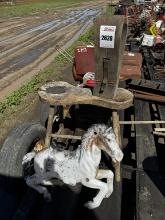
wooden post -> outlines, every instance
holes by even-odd
[[[67,116],[69,112],[70,106],[71,105],[67,105],[63,106],[63,118],[64,120]]]
[[[54,106],[52,106],[50,105],[49,109],[49,113],[48,120],[47,129],[45,141],[45,147],[49,147],[50,145],[51,138],[52,132],[53,121],[54,115]]]
[[[113,99],[116,95],[117,90],[119,81],[119,75],[121,66],[122,58],[124,51],[126,39],[127,29],[127,25],[125,24],[125,20],[124,16],[114,16],[116,15],[111,16],[101,15],[95,19],[94,27],[95,47],[95,57],[96,69],[95,71],[96,85],[93,92],[94,95],[109,99]]]
[[[119,145],[120,147],[121,145],[121,141],[120,132],[119,121],[119,117],[117,111],[113,111],[112,114],[112,118],[113,128],[116,138],[116,140]],[[116,162],[115,166],[114,164],[115,174],[115,178],[116,182],[120,182],[121,180],[121,175],[120,166],[120,162]]]

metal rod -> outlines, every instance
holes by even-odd
[[[160,136],[161,136],[165,137],[165,133],[161,132],[159,132],[153,131],[153,134]]]
[[[68,57],[64,54],[66,53],[64,53],[58,49],[56,47],[56,50],[64,56],[69,62],[73,63],[73,60],[72,60]]]
[[[67,51],[67,50],[64,49],[58,46],[56,48],[58,49],[64,53],[65,53],[69,56],[67,57],[70,57],[72,60],[74,57],[70,55]]]
[[[81,136],[69,135],[53,134],[51,136],[54,138],[59,138],[66,139],[70,139],[81,140],[82,137]]]
[[[138,125],[147,124],[165,124],[165,121],[120,121],[119,123],[122,125],[135,125],[133,124],[137,125],[140,124]]]
[[[56,50],[61,51],[61,53],[63,53],[67,55],[69,57],[71,58],[69,59],[73,59],[73,57],[65,50],[59,47],[56,47]]]
[[[160,131],[165,131],[165,128],[155,128],[154,127],[155,131],[162,132]]]
[[[73,61],[74,57],[69,54],[66,50],[62,48],[58,45],[56,46],[56,50],[60,53],[67,59],[72,63],[73,63]]]

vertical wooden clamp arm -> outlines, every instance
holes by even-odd
[[[112,119],[113,127],[116,138],[116,140],[120,147],[121,143],[120,131],[119,118],[117,111],[113,111],[112,114]],[[120,182],[121,180],[121,175],[120,162],[116,162],[115,167],[114,165],[115,173],[115,178],[116,182]]]
[[[52,132],[53,121],[54,115],[54,106],[51,106],[50,104],[49,111],[48,121],[46,134],[45,143],[45,147],[49,147],[50,145],[51,138]]]

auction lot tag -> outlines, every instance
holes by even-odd
[[[115,38],[115,36],[116,26],[111,26],[101,25],[100,28],[100,47],[103,48],[114,48]]]

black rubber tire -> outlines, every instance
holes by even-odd
[[[47,103],[40,102],[39,106],[40,106],[39,112],[40,110],[40,122],[45,128],[47,125],[48,118],[49,112],[49,104]]]
[[[34,143],[37,141],[45,138],[46,131],[45,127],[38,123],[25,123],[16,128],[11,131],[9,135],[6,139],[4,143],[0,152],[0,175],[2,176],[18,178],[23,177],[23,173],[22,162],[23,156],[28,152],[34,147]]]

